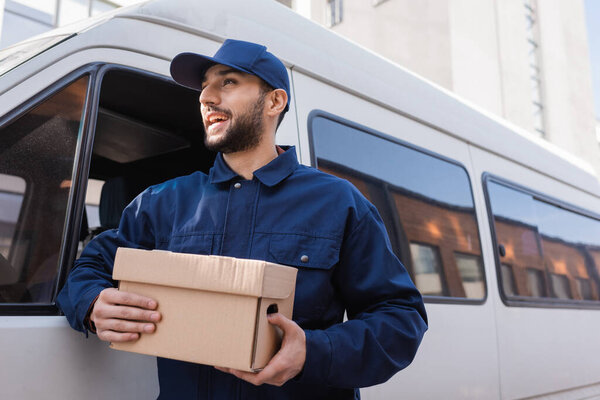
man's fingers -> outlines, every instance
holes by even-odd
[[[133,333],[137,332],[142,333],[151,333],[155,331],[156,327],[153,323],[143,323],[117,319],[104,320],[100,328],[102,329],[125,333]]]
[[[255,373],[231,369],[230,368],[229,372],[238,378],[244,380],[257,386],[262,384],[266,382],[267,377],[263,374],[264,370],[258,373]]]
[[[268,322],[273,325],[280,327],[284,332],[293,326],[295,323],[291,320],[279,313],[271,313],[273,314],[268,314]]]
[[[114,304],[118,304],[138,307],[146,309],[152,310],[156,309],[157,305],[156,301],[150,298],[133,293],[122,291],[112,288],[101,291],[101,295],[106,302]]]
[[[254,373],[227,368],[218,367],[217,369],[223,372],[229,373],[237,377],[255,385],[269,384],[277,386],[281,386],[290,379],[297,375],[303,368],[305,360],[306,348],[304,332],[295,322],[278,313],[268,315],[269,322],[273,325],[277,326],[283,330],[284,334],[282,346],[263,370],[258,373]]]
[[[266,383],[271,385],[280,386],[288,380],[286,379],[280,379],[281,371],[273,367],[270,362],[263,370],[257,373],[250,372],[238,370],[230,368],[218,367],[214,367],[218,370],[222,372],[232,374],[238,378],[258,386]]]
[[[301,334],[302,330],[294,321],[289,319],[283,315],[279,313],[275,313],[273,314],[268,314],[268,321],[269,323],[278,327],[283,331],[283,341],[284,343],[289,340],[298,337],[298,334]]]
[[[119,305],[118,306],[99,304],[95,312],[95,317],[105,319],[114,319],[112,318],[134,321],[141,321],[156,322],[160,321],[161,316],[159,312],[154,311],[150,311],[135,307]]]
[[[95,325],[98,337],[102,340],[112,342],[124,342],[137,340],[141,333],[151,333],[155,331],[156,327],[155,323],[161,320],[161,315],[158,311],[154,311],[158,305],[155,300],[137,294],[126,292],[120,292],[114,288],[107,288],[102,291],[95,302],[90,315],[90,319]]]
[[[133,333],[127,332],[129,333],[116,332],[109,330],[98,331],[98,337],[102,340],[112,342],[125,342],[137,340],[139,337],[139,333]]]

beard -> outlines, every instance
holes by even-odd
[[[263,126],[263,120],[262,115],[265,99],[265,94],[262,94],[254,104],[249,106],[245,113],[232,120],[230,112],[212,106],[210,110],[221,112],[227,115],[232,122],[220,140],[215,142],[209,143],[207,133],[204,140],[206,148],[212,151],[224,153],[225,154],[248,150],[257,146],[260,142]]]

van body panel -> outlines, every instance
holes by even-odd
[[[499,301],[497,308],[497,328],[501,389],[504,399],[527,398],[538,395],[556,393],[557,398],[576,399],[585,394],[576,388],[591,385],[598,384],[598,371],[600,371],[600,358],[592,356],[600,351],[600,344],[596,338],[597,309],[564,309],[508,306]],[[482,150],[473,147],[472,152],[473,162],[477,176],[487,173],[502,177],[517,184],[545,194],[551,193],[556,199],[583,209],[596,210],[600,209],[599,199],[534,171]],[[495,269],[496,260],[489,260],[489,264]],[[561,392],[571,386],[573,391]]]
[[[158,382],[155,358],[110,350],[107,343],[100,341],[93,335],[86,339],[84,335],[71,329],[63,316],[16,316],[14,317],[0,317],[0,351],[2,355],[3,371],[0,375],[0,397],[8,399],[28,399],[41,398],[57,400],[83,398],[102,400],[109,398],[145,399],[154,398],[158,395]]]

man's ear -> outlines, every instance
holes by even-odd
[[[287,104],[288,97],[286,91],[282,89],[274,89],[269,93],[267,105],[267,111],[266,109],[268,115],[276,116],[280,114],[285,108]]]

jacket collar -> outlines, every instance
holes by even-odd
[[[265,185],[271,187],[276,185],[292,174],[299,164],[296,155],[295,146],[279,146],[285,151],[270,162],[254,172],[254,177]],[[209,179],[212,184],[227,182],[239,176],[227,165],[221,154],[223,153],[218,153],[213,166],[210,170],[209,175]]]

